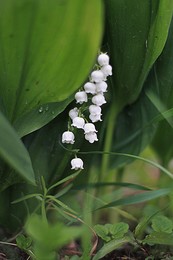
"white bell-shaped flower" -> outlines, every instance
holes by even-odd
[[[105,77],[113,75],[112,74],[112,66],[110,65],[106,65],[102,67],[101,66],[101,70],[105,76]]]
[[[95,115],[101,115],[101,107],[96,105],[91,105],[90,104],[89,109],[90,114]]]
[[[94,124],[92,123],[86,123],[84,126],[84,130],[85,134],[92,132],[97,132],[97,131]]]
[[[107,88],[108,86],[106,82],[105,81],[101,81],[103,82],[96,83],[96,92],[98,93],[102,93],[107,92]]]
[[[101,114],[93,115],[95,114],[90,114],[89,117],[92,123],[99,122],[97,121],[102,121],[101,116]]]
[[[105,76],[103,72],[100,70],[95,70],[97,71],[93,71],[91,74],[91,81],[97,83],[98,83],[105,80]]]
[[[76,118],[73,118],[72,126],[73,126],[80,129],[81,128],[82,130],[85,124],[85,122],[83,118],[79,117],[74,117]]]
[[[106,103],[105,97],[103,96],[104,95],[100,93],[92,97],[92,100],[93,104],[98,105],[96,106],[101,106]]]
[[[109,63],[109,56],[107,54],[103,53],[101,53],[98,57],[98,62],[100,66],[108,65]]]
[[[69,131],[65,131],[62,135],[62,143],[65,143],[74,144],[75,141],[74,140],[75,136],[74,136],[73,132]]]
[[[91,82],[87,82],[84,86],[85,92],[87,93],[96,94],[96,85],[95,84]]]
[[[72,165],[71,169],[77,170],[81,169],[85,169],[83,167],[83,163],[82,159],[78,158],[75,158],[71,160],[71,167]]]
[[[82,104],[83,103],[88,101],[87,95],[85,91],[80,91],[75,94],[76,103]]]
[[[88,132],[90,133],[85,134],[85,139],[91,143],[95,143],[93,142],[98,141],[97,134],[94,132]]]
[[[74,108],[69,111],[69,116],[72,120],[79,115],[78,114],[79,111],[77,107]]]

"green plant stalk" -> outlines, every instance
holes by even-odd
[[[89,260],[90,258],[89,254],[91,250],[91,235],[92,235],[88,227],[88,224],[90,227],[92,222],[91,209],[91,200],[90,202],[91,198],[90,199],[87,193],[85,195],[84,205],[85,203],[84,209],[84,213],[83,211],[84,217],[84,223],[86,223],[83,228],[84,230],[82,237],[82,242],[83,252],[83,256],[82,254],[83,259]]]
[[[106,133],[104,146],[103,151],[106,152],[110,152],[111,150],[113,136],[116,123],[117,116],[119,112],[119,108],[118,110],[113,101],[111,104],[109,117],[108,120],[107,130]],[[108,175],[109,165],[109,155],[107,154],[103,154],[102,162],[101,167],[101,173],[99,177],[99,182],[105,181],[111,177]]]
[[[41,204],[41,211],[42,217],[44,221],[44,222],[48,224],[48,222],[46,212],[46,204],[47,194],[48,190],[47,190],[43,176],[41,176],[41,181],[43,192],[43,196]]]
[[[36,256],[34,254],[31,250],[27,250],[27,252],[30,256],[30,258],[31,256],[33,260],[36,260]],[[29,259],[28,257],[27,260]]]
[[[115,181],[111,178],[115,178],[115,174],[110,174],[109,169],[109,161],[110,156],[109,154],[105,154],[105,152],[109,152],[111,151],[112,143],[113,136],[116,123],[117,116],[119,111],[115,105],[115,104],[112,100],[111,106],[109,112],[108,122],[106,130],[105,142],[104,143],[102,159],[101,168],[100,174],[98,178],[98,182],[110,182]],[[100,199],[102,196],[102,195],[110,191],[113,188],[107,187],[102,187],[98,189],[98,193],[97,195]],[[100,212],[95,214],[95,219],[97,223],[101,217]]]
[[[45,200],[47,199],[43,198],[41,206],[41,211],[42,217],[45,223],[48,223],[47,219],[46,210],[45,206],[46,202]]]
[[[91,258],[90,255],[90,254],[92,250],[92,245],[91,240],[92,242],[93,231],[91,227],[93,226],[93,217],[92,213],[93,203],[93,199],[91,195],[92,193],[92,196],[95,191],[94,190],[89,192],[88,190],[85,190],[86,192],[84,196],[84,203],[83,212],[84,230],[85,230],[82,234],[81,240],[82,238],[83,256],[82,254],[83,259],[89,260]],[[95,168],[96,167],[92,166],[89,173],[89,182],[94,182],[97,177],[97,175],[95,175]]]
[[[140,160],[153,166],[154,167],[158,168],[159,169],[169,176],[172,180],[173,178],[173,174],[164,167],[161,165],[146,158],[135,155],[125,153],[113,152],[108,152],[104,151],[106,152],[98,151],[92,151],[88,152],[77,152],[80,154],[104,154],[102,153],[106,154],[120,156],[124,156],[135,159]]]

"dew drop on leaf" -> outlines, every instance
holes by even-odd
[[[40,112],[38,113],[42,113],[43,111],[43,107],[40,107],[38,111]]]

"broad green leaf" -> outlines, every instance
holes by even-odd
[[[73,154],[66,151],[61,144],[62,137],[62,133],[67,130],[68,118],[68,112],[66,111],[62,113],[48,124],[43,127],[37,131],[33,132],[32,134],[28,135],[23,138],[24,143],[26,146],[30,155],[35,173],[38,179],[42,176],[44,177],[47,187],[50,187],[52,184],[54,188],[57,185],[62,184],[63,181],[68,181],[69,178],[77,176],[79,172],[74,174],[70,177],[71,173],[72,175],[70,160],[72,158]],[[74,147],[78,147],[78,144],[81,138],[81,135],[77,135],[75,139]],[[65,147],[71,148],[71,145]]]
[[[108,45],[108,49],[111,56],[111,63],[113,67],[112,85],[115,96],[114,97],[116,102],[115,107],[121,108],[128,104],[132,103],[136,100],[140,93],[147,75],[152,66],[162,51],[166,41],[173,11],[173,2],[170,0],[145,0],[140,2],[137,0],[116,0],[118,1],[111,0],[109,1],[105,1],[106,13],[106,32],[107,32],[105,41]]]
[[[168,38],[166,44],[162,53],[155,64],[146,81],[142,91],[139,97],[135,103],[131,105],[125,107],[121,113],[119,114],[113,139],[112,151],[125,152],[133,154],[139,154],[152,140],[157,128],[157,124],[160,120],[162,118],[161,114],[169,108],[173,108],[172,99],[172,94],[173,76],[172,72],[173,62],[173,50],[172,46],[173,42],[173,21],[172,21]],[[154,142],[154,146],[160,154],[161,158],[170,157],[165,160],[168,161],[173,153],[171,152],[172,146],[169,145],[172,137],[172,130],[170,126],[165,121],[166,127],[162,126]],[[127,158],[114,158],[111,161],[112,166],[115,167],[126,162],[130,162],[131,160]],[[148,91],[153,94],[162,105],[162,107],[156,106],[155,102],[152,101],[151,96],[148,95]],[[164,138],[160,138],[160,136],[164,136]],[[169,150],[169,153],[166,152]]]
[[[131,205],[148,201],[161,197],[167,195],[171,192],[171,189],[167,188],[168,189],[161,189],[153,191],[150,191],[134,195],[131,195],[127,197],[120,199],[117,200],[113,202],[106,204],[106,205],[99,208],[97,208],[97,210],[100,209],[112,207],[124,205]]]
[[[171,112],[173,105],[173,76],[172,72],[173,60],[173,50],[172,46],[173,40],[173,21],[172,21],[170,33],[169,37],[164,50],[163,55],[161,55],[156,64],[155,72],[158,84],[157,86],[159,92],[159,96],[161,100],[167,109],[170,109],[170,113]],[[152,144],[155,150],[158,154],[164,165],[168,165],[169,161],[173,156],[173,152],[171,144],[170,146],[170,141],[173,137],[172,125],[170,124],[168,120],[164,120],[166,121],[160,123],[159,127],[153,142]]]
[[[10,228],[8,229],[12,232],[17,232],[18,229],[22,230],[28,216],[34,212],[36,212],[40,213],[41,202],[41,198],[40,194],[37,195],[38,192],[40,192],[40,188],[38,184],[37,186],[29,185],[28,182],[24,182],[26,183],[19,181],[17,183],[13,184],[8,183],[8,185],[6,189],[1,192],[0,211],[1,212],[0,217],[0,221],[1,225],[5,228]]]
[[[101,0],[94,1],[90,0],[86,1],[76,0],[71,1],[67,0],[25,0],[8,0],[0,2],[0,90],[2,102],[6,110],[8,118],[13,122],[35,108],[51,102],[61,102],[71,95],[82,83],[87,76],[94,62],[95,57],[99,47],[102,31],[102,18],[103,10]]]
[[[171,171],[172,173],[172,165],[173,151],[172,147],[170,144],[170,140],[172,140],[173,136],[173,130],[171,126],[165,121],[163,122],[161,122],[161,124],[159,126],[153,141],[152,144],[152,146],[162,162],[162,164],[169,168]]]
[[[173,76],[172,72],[173,60],[173,50],[172,46],[173,40],[173,22],[172,20],[172,24],[169,38],[165,47],[165,49],[158,61],[158,66],[157,64],[155,73],[157,78],[159,90],[159,97],[161,97],[161,100],[164,100],[166,104],[166,108],[170,110],[170,115],[173,113],[171,113],[173,106]],[[153,141],[152,144],[155,150],[158,154],[164,165],[168,166],[169,161],[173,158],[173,152],[171,144],[170,146],[170,141],[173,137],[172,125],[168,122],[167,117],[165,121],[160,123],[157,132]]]
[[[155,76],[154,69],[147,79],[147,77],[158,57],[162,53],[167,37],[172,15],[173,5],[173,1],[159,1],[153,0],[140,2],[136,0],[130,1],[126,0],[122,1],[115,1],[105,1],[107,22],[106,24],[105,49],[110,53],[111,59],[111,63],[113,67],[113,75],[110,82],[112,92],[109,98],[111,103],[109,110],[106,114],[103,124],[102,130],[109,125],[107,132],[105,144],[109,142],[108,149],[102,148],[105,150],[129,153],[134,154],[139,154],[151,141],[157,128],[157,124],[149,123],[159,112],[144,90],[148,88],[158,95],[160,88],[164,85],[158,87],[158,82]],[[132,160],[129,158],[114,158],[109,161],[112,167],[120,166]],[[106,168],[103,163],[103,168],[102,175],[107,175]],[[169,37],[169,42],[172,42],[172,28]],[[167,63],[173,58],[166,55]],[[161,78],[167,71],[163,69]],[[168,86],[167,90],[168,96],[171,90]],[[102,137],[106,136],[102,132]],[[161,62],[158,66],[162,66]]]
[[[109,242],[104,245],[96,254],[93,258],[93,260],[97,260],[101,259],[108,254],[113,251],[119,248],[120,248],[125,244],[131,242],[131,239],[129,237],[125,237],[121,239],[116,239]]]
[[[33,170],[31,161],[28,153],[22,142],[20,140],[16,132],[15,131],[1,112],[0,113],[0,133],[1,131],[0,140],[0,156],[14,169],[25,179],[29,182],[33,184],[35,184],[34,172]],[[5,172],[2,173],[5,174]]]
[[[143,243],[146,243],[150,245],[156,245],[154,244],[164,245],[168,245],[172,246],[173,244],[173,234],[169,234],[164,232],[152,232],[152,233],[145,237],[145,240],[144,238]]]
[[[128,224],[123,222],[121,222],[113,224],[110,230],[110,232],[112,235],[114,239],[119,239],[123,237],[128,231],[129,230],[129,226]]]
[[[102,240],[106,241],[104,242],[108,242],[112,239],[110,238],[108,232],[109,234],[109,231],[106,226],[107,225],[102,225],[98,224],[94,226],[94,229],[99,237],[103,239]]]
[[[26,250],[30,247],[32,243],[32,239],[30,237],[26,237],[22,234],[18,235],[16,239],[17,245],[19,248]]]
[[[23,140],[27,148],[30,155],[35,173],[38,179],[43,175],[47,187],[54,184],[64,178],[71,173],[70,165],[70,161],[69,161],[72,156],[71,154],[66,152],[59,143],[61,142],[61,137],[63,133],[67,127],[68,118],[66,113],[61,113],[63,114],[56,118],[48,124],[37,131],[31,134],[24,137]]]
[[[170,220],[172,219],[170,219],[165,216],[159,215],[161,216],[155,216],[152,220],[152,227],[154,231],[159,232],[172,233],[173,227],[173,222]]]
[[[128,224],[127,224],[123,222],[118,222],[120,223],[111,224],[99,225],[99,224],[94,227],[95,230],[98,236],[102,238],[105,242],[108,242],[115,239],[119,239],[123,238],[123,236],[127,233],[129,228]]]
[[[54,102],[46,104],[43,104],[43,105],[33,109],[26,114],[16,120],[13,125],[17,132],[20,137],[22,137],[42,127],[46,124],[50,122],[52,120],[65,109],[72,99],[73,98],[69,98],[64,101],[60,102]]]

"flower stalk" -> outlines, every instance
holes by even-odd
[[[107,90],[108,84],[104,81],[107,81],[107,77],[112,75],[112,67],[109,63],[109,56],[105,53],[101,53],[97,59],[98,64],[97,69],[91,72],[89,79],[89,81],[84,84],[83,88],[79,88],[81,89],[75,94],[76,105],[77,104],[83,105],[79,108],[75,107],[69,111],[70,122],[73,122],[68,124],[68,131],[65,131],[62,135],[62,143],[74,144],[75,140],[75,137],[73,133],[74,128],[82,129],[84,131],[84,135],[85,139],[90,143],[94,143],[94,142],[98,141],[97,132],[94,123],[99,122],[97,121],[102,121],[101,116],[101,106],[105,104],[106,100],[104,94]],[[83,162],[81,158],[75,158],[71,160],[71,169],[77,170],[79,169],[83,169]],[[84,113],[87,109],[89,112],[89,120],[85,117]],[[82,109],[83,106],[86,109]],[[91,122],[88,121],[91,120]]]

